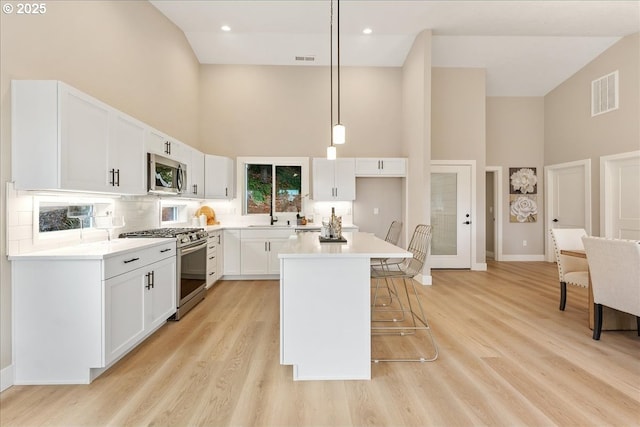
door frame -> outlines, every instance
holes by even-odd
[[[476,259],[477,255],[477,217],[476,213],[477,209],[477,188],[476,165],[476,160],[431,160],[431,166],[470,166],[471,182],[471,200],[470,207],[471,211],[470,215],[471,227],[471,255],[470,270],[483,271],[487,270],[486,263],[478,263]],[[429,172],[430,177],[431,172]]]
[[[611,238],[613,237],[613,229],[611,210],[612,203],[611,200],[611,187],[612,183],[609,179],[612,164],[617,161],[631,159],[640,157],[640,150],[634,151],[610,155],[600,157],[600,236]]]
[[[503,216],[502,189],[503,168],[499,166],[487,166],[484,171],[494,173],[494,206],[493,204],[495,218],[494,231],[494,261],[502,261],[503,256],[502,249],[502,233],[503,229],[502,216]]]
[[[564,169],[573,168],[577,166],[583,168],[585,177],[584,188],[584,196],[585,228],[588,235],[592,235],[591,200],[591,158],[546,166],[544,167],[545,179],[544,185],[545,191],[545,228],[544,232],[545,250],[545,260],[549,262],[555,262],[555,257],[551,239],[550,240],[549,231],[552,227],[553,209],[552,203],[553,197],[553,186],[552,184],[554,175],[559,171]]]

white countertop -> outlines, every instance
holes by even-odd
[[[370,233],[354,232],[346,232],[342,234],[346,238],[347,243],[330,242],[328,243],[320,243],[319,238],[319,233],[314,232],[298,233],[290,238],[284,246],[279,251],[278,258],[313,258],[330,257],[373,258],[407,258],[412,257],[411,253],[401,248],[391,244],[381,239]]]
[[[102,259],[147,247],[164,244],[171,241],[175,242],[175,238],[124,238],[122,239],[114,239],[110,241],[103,241],[90,243],[86,243],[65,247],[16,255],[12,255],[7,258],[11,261],[20,260],[73,259]]]
[[[225,223],[225,224],[210,225],[205,228],[206,231],[214,231],[228,229],[261,229],[284,230],[289,229],[307,231],[319,231],[321,228],[321,224],[317,223],[312,223],[304,225],[297,225],[293,224],[289,225],[283,224],[275,224],[272,226],[268,224],[262,224],[254,225]],[[351,229],[358,228],[358,226],[353,224],[343,224],[342,229]]]

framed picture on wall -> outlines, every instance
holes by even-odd
[[[537,194],[537,182],[536,167],[521,167],[519,168],[509,168],[510,186],[510,194]]]
[[[537,195],[532,195],[510,194],[510,222],[515,223],[533,223],[537,222],[538,209],[537,206]]]

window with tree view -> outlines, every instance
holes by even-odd
[[[246,164],[246,201],[245,208],[247,214],[268,214],[272,212],[301,212],[302,190],[302,167],[298,165],[290,166],[284,166],[269,164]],[[273,199],[275,193],[275,204]]]

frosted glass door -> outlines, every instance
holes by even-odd
[[[469,166],[447,166],[433,165],[431,171],[431,223],[433,230],[430,259],[430,268],[471,268],[471,262],[471,175]]]

